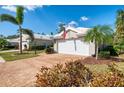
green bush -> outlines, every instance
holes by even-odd
[[[50,47],[48,47],[47,49],[46,47],[45,53],[50,54],[54,53],[54,49]]]
[[[109,51],[111,56],[118,56],[117,51],[113,46],[107,46],[105,47],[104,47],[100,50],[103,51]]]
[[[108,51],[100,51],[99,53],[99,57],[102,58],[110,58],[110,52]]]
[[[6,48],[11,49],[16,49],[16,46],[5,46]]]
[[[30,49],[33,50],[43,50],[47,47],[45,46],[31,46]]]
[[[117,52],[119,54],[121,48],[120,45],[114,45],[114,48]]]
[[[37,79],[36,82],[36,86],[43,87],[68,87],[77,86],[75,87],[84,86],[90,86],[88,85],[91,79],[92,79],[92,75],[91,71],[82,64],[81,63],[80,61],[76,61],[74,62],[66,63],[65,66],[61,64],[58,64],[56,65],[52,68],[42,67],[40,71],[41,72],[36,75]]]

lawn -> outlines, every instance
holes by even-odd
[[[108,68],[107,64],[110,64],[114,62],[117,66],[117,69],[122,70],[120,71],[124,72],[124,53],[123,55],[119,55],[119,57],[113,57],[109,59],[100,59],[96,60],[96,59],[92,57],[88,57],[83,60],[82,59],[82,63],[92,71],[94,72],[103,73],[107,72],[108,71],[107,67]]]
[[[37,53],[36,55],[34,51],[23,51],[23,53],[21,54],[17,52],[12,52],[0,53],[1,58],[2,57],[7,61],[12,61],[16,60],[29,58],[38,56],[38,54],[44,52],[42,51],[37,51]]]
[[[101,73],[105,73],[109,71],[107,68],[109,67],[105,64],[96,64],[92,65],[88,64],[84,66],[88,67],[91,71]],[[124,74],[124,62],[120,62],[118,63],[114,63],[117,65],[117,69],[123,72]]]

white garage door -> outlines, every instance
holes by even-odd
[[[78,39],[76,40],[59,40],[58,45],[58,53],[72,54],[76,55],[80,55],[89,56],[89,44],[83,42],[82,39]]]

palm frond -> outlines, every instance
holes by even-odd
[[[108,25],[103,25],[102,27],[101,25],[100,31],[106,35],[112,35],[113,33],[113,29]]]
[[[7,21],[12,23],[18,25],[18,23],[15,17],[12,16],[8,14],[1,14],[0,17],[0,22],[2,22]]]
[[[19,25],[20,23],[20,26],[23,22],[24,16],[24,8],[21,6],[17,6],[16,13],[16,19]]]
[[[122,41],[120,40],[123,40],[124,34],[124,10],[120,9],[122,10],[118,10],[117,12],[116,21],[116,33],[114,37],[114,44],[118,44]]]
[[[84,37],[84,41],[86,42],[90,42],[91,38],[91,30],[88,30],[88,31]]]
[[[85,36],[84,41],[88,42],[93,41],[94,41],[100,44],[107,41],[105,40],[110,38],[108,37],[112,38],[110,36],[112,35],[112,31],[111,33],[112,29],[108,26],[106,25],[100,26],[102,25],[98,25],[93,28],[87,31],[87,32]]]
[[[65,30],[65,24],[64,23],[60,23],[59,26],[59,32],[61,32]]]
[[[33,30],[22,28],[21,30],[23,34],[26,34],[30,36],[31,41],[35,40],[34,39],[34,35],[32,31]]]

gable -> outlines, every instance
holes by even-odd
[[[90,28],[78,27],[77,28],[71,27],[66,27],[66,34],[65,39],[69,39],[81,37],[85,35],[86,33]],[[63,39],[64,37],[63,38],[64,34],[63,36],[64,32],[65,31],[63,31],[59,33],[55,35],[54,34],[54,39]]]
[[[66,39],[72,38],[76,38],[77,36],[76,32],[77,34],[77,32],[70,30],[68,31],[67,31],[66,35]]]

